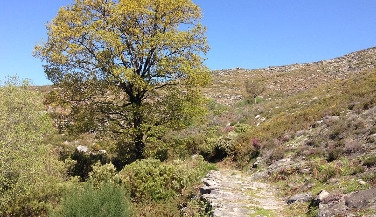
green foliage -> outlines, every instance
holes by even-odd
[[[310,206],[308,211],[307,214],[308,217],[317,217],[319,214],[319,207],[317,206]]]
[[[344,194],[348,194],[354,192],[362,190],[365,190],[370,188],[370,185],[368,184],[362,184],[357,180],[352,179],[350,180],[346,180],[342,183],[340,184],[344,186],[343,192]]]
[[[173,199],[183,192],[187,188],[191,187],[195,183],[199,181],[208,171],[210,167],[200,156],[196,156],[196,158],[194,159],[183,161],[161,162],[155,159],[151,159],[139,160],[131,164],[125,166],[123,170],[119,174],[125,184],[130,187],[131,196],[133,200],[137,202],[146,201],[161,201]]]
[[[61,188],[59,184],[63,181],[64,166],[62,162],[58,162],[57,157],[51,146],[43,144],[44,138],[53,130],[52,121],[44,110],[41,95],[35,91],[31,91],[27,82],[20,83],[17,78],[13,78],[0,87],[0,176],[0,216],[37,216],[45,214],[50,202],[58,200]]]
[[[92,170],[92,165],[99,161],[103,164],[107,163],[110,161],[105,153],[87,153],[76,150],[71,154],[70,159],[71,159],[77,162],[71,167],[70,172],[71,177],[72,176],[79,176],[81,179],[81,181],[85,181],[89,176],[89,174]]]
[[[251,102],[255,104],[257,103],[257,99],[256,99],[265,89],[264,85],[263,87],[260,81],[254,80],[246,80],[244,86],[245,84],[246,95],[247,101],[248,99],[250,103]],[[253,101],[255,102],[252,102]]]
[[[111,183],[121,183],[121,181],[117,173],[115,166],[111,163],[106,164],[102,165],[99,161],[97,163],[92,166],[92,170],[89,174],[89,181],[93,183],[94,186],[99,186],[104,183],[110,182]]]
[[[238,123],[234,125],[234,132],[237,133],[245,133],[251,130],[251,126],[247,124],[242,123]]]
[[[331,178],[333,178],[340,174],[341,172],[341,170],[339,166],[333,162],[327,163],[324,161],[318,159],[318,160],[312,162],[313,166],[312,164],[313,175],[316,179],[323,183],[327,181]]]
[[[368,167],[374,167],[376,164],[376,156],[370,156],[366,158],[363,160],[363,165],[367,166]]]
[[[308,157],[325,155],[329,161],[333,161],[339,158],[343,154],[349,154],[361,151],[362,149],[360,144],[342,141],[344,137],[350,134],[361,135],[370,130],[372,131],[372,127],[366,127],[367,121],[361,121],[345,120],[341,117],[350,105],[352,110],[360,112],[375,105],[374,100],[376,97],[376,89],[375,82],[376,72],[361,74],[345,81],[334,81],[329,84],[298,92],[298,93],[264,101],[259,104],[248,107],[244,106],[230,117],[236,117],[232,121],[241,121],[246,120],[247,122],[255,125],[242,135],[234,145],[235,148],[233,154],[236,160],[239,165],[246,165],[250,160],[249,155],[255,151],[252,142],[254,138],[258,138],[262,144],[265,144],[264,150],[274,149],[276,145],[281,145],[285,143],[285,139],[286,133],[290,132],[294,135],[297,131],[308,129],[315,126],[318,121],[328,118],[325,123],[328,127],[329,131],[317,136],[312,140],[315,144],[302,152]],[[340,116],[338,121],[329,118],[333,116]],[[256,115],[265,118],[261,121],[256,119]],[[329,147],[332,148],[326,153],[322,150]],[[344,143],[345,147],[337,146],[341,143]],[[327,143],[328,147],[322,147]],[[245,115],[243,111],[248,112]]]
[[[56,209],[51,211],[50,216],[55,217],[77,216],[88,217],[96,216],[101,217],[123,217],[132,216],[130,201],[126,197],[127,194],[122,186],[109,182],[104,182],[99,186],[95,187],[92,182],[84,183],[82,187],[78,186],[75,187],[69,191],[64,195],[60,204]]]
[[[344,176],[355,175],[364,172],[364,169],[357,160],[351,161],[343,157],[335,161],[329,162],[325,160],[319,158],[314,160],[312,160],[311,164],[312,174],[314,178],[323,183],[327,182],[329,179],[340,176]]]
[[[47,26],[48,34],[47,42],[36,46],[34,55],[46,63],[44,71],[57,88],[50,93],[47,102],[58,107],[55,117],[59,120],[59,128],[71,133],[96,132],[98,136],[105,136],[116,141],[118,148],[119,162],[125,164],[145,157],[145,147],[150,140],[155,144],[155,140],[160,140],[165,129],[180,129],[188,126],[205,114],[207,102],[199,89],[210,81],[209,69],[203,63],[203,59],[200,55],[205,54],[209,48],[206,41],[205,28],[200,23],[201,9],[190,0],[177,1],[173,0],[142,0],[104,1],[100,0],[82,1],[77,0],[74,4],[60,9],[57,15]]]

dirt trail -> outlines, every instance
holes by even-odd
[[[214,217],[253,217],[262,217],[283,216],[282,211],[285,203],[275,196],[276,190],[268,184],[255,181],[249,176],[239,171],[227,169],[221,169],[218,171],[211,171],[203,180],[204,185],[201,189],[204,198],[209,202],[212,207]]]

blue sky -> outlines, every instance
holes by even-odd
[[[289,64],[311,62],[338,57],[351,52],[376,46],[376,0],[232,0],[192,0],[202,8],[204,16],[202,23],[208,27],[207,37],[211,49],[207,56],[206,64],[212,69],[226,69],[238,67],[250,69]],[[24,1],[4,1],[0,9],[0,81],[10,75],[16,75],[22,78],[30,78],[35,85],[50,84],[44,74],[40,60],[32,57],[32,51],[35,44],[46,38],[45,24],[55,16],[59,7],[70,4],[73,0],[26,0]]]

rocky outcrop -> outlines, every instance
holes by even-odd
[[[226,105],[233,105],[245,97],[245,91],[244,82],[251,79],[261,83],[266,88],[265,95],[276,92],[289,95],[292,94],[335,81],[345,79],[363,72],[368,72],[376,68],[376,47],[367,49],[351,53],[337,58],[310,63],[295,64],[280,66],[272,66],[260,69],[250,69],[236,68],[232,69],[216,70],[212,72],[213,78],[213,84],[204,90],[205,95],[218,103]]]
[[[317,217],[330,217],[335,216],[352,217],[359,216],[356,212],[360,210],[364,210],[364,216],[376,216],[376,188],[371,189],[359,191],[348,194],[331,194],[324,190],[319,193],[314,200],[311,201],[311,207],[317,207],[318,211]],[[289,199],[288,203],[292,201],[294,202],[298,202],[299,198],[306,198],[302,196],[294,196],[291,198],[298,198],[296,199]]]
[[[286,202],[288,204],[292,204],[298,202],[308,202],[312,201],[313,197],[310,194],[306,193],[300,193],[302,194],[297,194],[290,197],[288,199]]]
[[[359,192],[352,193],[345,197],[345,203],[347,207],[354,209],[359,209],[367,207],[369,208],[376,209],[376,188],[373,188],[373,189],[358,191]]]

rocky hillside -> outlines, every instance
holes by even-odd
[[[376,47],[352,53],[338,58],[311,63],[287,65],[254,70],[240,69],[213,71],[213,84],[205,90],[206,95],[213,100],[211,106],[213,113],[208,126],[222,126],[222,137],[215,150],[222,154],[216,156],[227,156],[228,161],[235,162],[236,166],[243,169],[256,182],[262,182],[270,184],[277,188],[281,199],[285,201],[284,216],[376,216],[376,115]],[[247,81],[261,86],[255,102],[247,89]]]
[[[265,88],[265,94],[286,94],[290,95],[295,93],[329,83],[335,80],[343,80],[359,73],[365,73],[373,70],[376,66],[376,47],[354,52],[338,58],[311,63],[297,64],[281,66],[272,66],[262,69],[251,69],[253,70],[239,68],[213,71],[213,84],[205,92],[207,96],[215,100],[219,103],[229,105],[236,103],[244,97],[245,88],[244,87],[244,81],[252,79],[252,80],[261,81]]]

